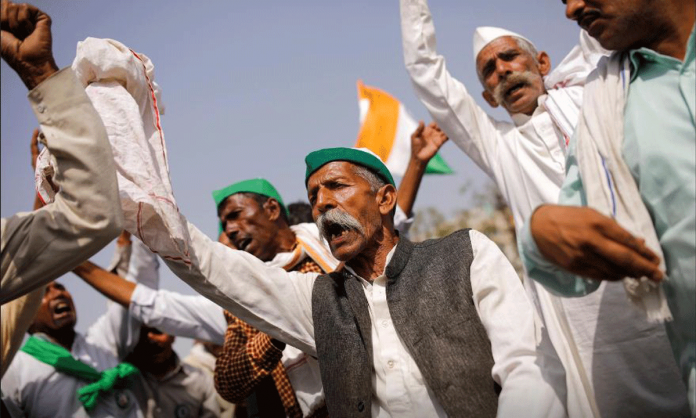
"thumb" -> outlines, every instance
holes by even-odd
[[[12,67],[16,57],[21,43],[13,34],[3,29],[0,33],[0,53],[3,59]]]
[[[412,136],[412,138],[421,136],[424,130],[425,126],[423,121],[419,121],[418,127],[416,129],[413,133]]]

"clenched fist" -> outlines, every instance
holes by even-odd
[[[34,6],[26,4],[16,4],[9,1],[3,0],[1,4],[1,14],[0,23],[1,33],[0,42],[2,58],[16,71],[28,89],[32,89],[54,73],[58,71],[52,52],[51,18]]]

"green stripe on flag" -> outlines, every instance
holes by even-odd
[[[444,160],[438,152],[429,162],[426,168],[425,174],[453,174],[454,172]]]

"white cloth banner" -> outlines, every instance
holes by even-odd
[[[125,221],[125,228],[162,257],[190,263],[189,256],[190,238],[174,198],[170,180],[165,141],[159,117],[165,112],[160,98],[161,90],[154,80],[154,66],[146,55],[136,53],[117,41],[106,39],[88,38],[78,43],[76,56],[72,67],[102,119],[108,134],[116,164],[120,195]]]

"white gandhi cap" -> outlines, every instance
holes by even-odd
[[[487,26],[485,27],[478,27],[475,31],[473,38],[474,61],[475,63],[478,55],[484,47],[493,41],[501,37],[508,36],[524,39],[531,44],[533,43],[523,36],[508,30],[500,28]]]

